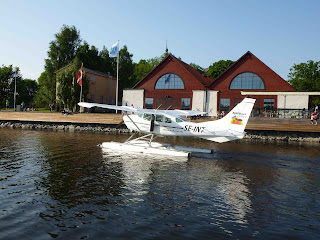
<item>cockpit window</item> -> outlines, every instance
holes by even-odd
[[[187,122],[187,120],[183,118],[179,117],[177,117],[176,120],[177,124],[179,122]]]
[[[163,115],[155,115],[155,121],[159,122],[163,122],[163,117],[164,119]]]
[[[143,117],[143,113],[138,113],[138,115],[141,119]]]
[[[171,123],[172,122],[170,118],[165,117],[165,123]]]
[[[151,119],[151,114],[148,114],[144,113],[143,118],[144,119],[150,121]]]

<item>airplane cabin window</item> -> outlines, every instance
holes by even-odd
[[[171,123],[172,122],[170,118],[165,117],[165,123]]]
[[[151,119],[151,114],[144,114],[143,117],[143,119],[150,121]]]
[[[156,116],[155,120],[159,122],[163,122],[163,115],[154,115]]]
[[[179,122],[186,122],[188,121],[182,118],[178,117],[176,119],[177,124]]]

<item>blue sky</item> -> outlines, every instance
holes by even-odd
[[[37,79],[44,70],[44,60],[47,56],[50,41],[55,40],[54,35],[60,31],[63,24],[70,26],[74,25],[80,32],[81,38],[101,50],[104,45],[109,49],[113,43],[120,39],[120,46],[127,45],[129,52],[133,54],[134,62],[159,56],[164,53],[167,39],[169,51],[187,63],[195,63],[205,68],[214,62],[221,60],[236,60],[249,50],[273,70],[286,80],[291,67],[296,64],[310,60],[320,61],[320,1],[294,0],[255,0],[192,0],[133,0],[101,1],[97,0],[85,1],[58,0],[54,1],[28,0],[0,0],[1,11],[0,20],[0,65],[11,65],[19,67],[24,78]]]

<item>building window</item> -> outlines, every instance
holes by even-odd
[[[95,99],[95,95],[93,94],[91,94],[91,99],[94,103]]]
[[[149,109],[153,109],[153,98],[145,98],[145,108]]]
[[[244,72],[236,76],[232,81],[230,87],[230,89],[264,89],[264,84],[261,78],[257,75],[253,73],[248,72]]]
[[[182,110],[190,110],[190,98],[182,98],[182,102],[181,107]]]
[[[100,104],[103,104],[104,102],[104,96],[100,96]]]
[[[229,112],[230,108],[230,99],[228,98],[221,98],[220,103],[220,109],[221,113],[222,111]]]
[[[91,80],[95,80],[95,75],[91,75]]]
[[[161,76],[156,83],[155,88],[156,89],[184,89],[184,84],[181,78],[178,76],[174,74],[166,74],[162,76]]]
[[[274,109],[274,99],[264,99],[264,109],[265,111],[269,111]]]

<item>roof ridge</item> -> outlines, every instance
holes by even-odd
[[[194,68],[188,64],[183,61],[179,59],[174,56],[173,56],[177,61],[178,59],[179,64],[185,69],[195,78],[203,85],[205,86],[209,86],[213,81],[210,77],[206,76],[207,75],[204,76],[200,73],[197,71],[198,70]],[[193,74],[189,69],[184,66],[184,64],[192,68],[203,77],[206,78],[206,77],[212,80],[212,82],[208,84],[203,83],[202,81],[198,79],[198,77]]]
[[[167,57],[166,57],[158,64],[148,73],[139,81],[131,88],[134,88],[139,84],[149,75],[161,64],[170,56],[173,56],[170,52]]]

